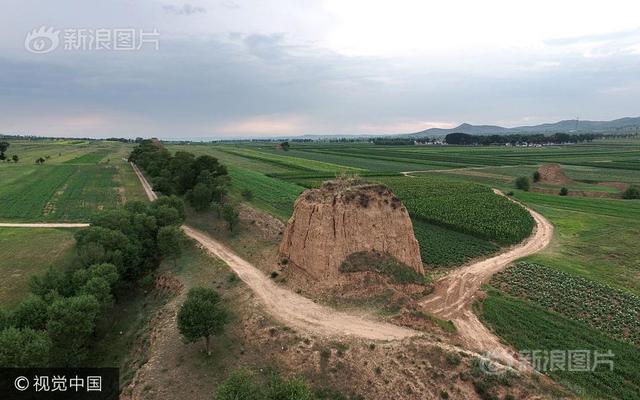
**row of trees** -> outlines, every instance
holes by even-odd
[[[184,218],[184,206],[178,197],[162,197],[154,203],[130,202],[122,209],[98,213],[92,220],[90,227],[79,231],[75,235],[77,252],[68,269],[50,269],[42,276],[33,277],[30,284],[32,294],[11,312],[0,311],[0,365],[8,367],[81,366],[87,358],[89,346],[98,321],[117,300],[117,294],[134,286],[139,279],[155,270],[163,257],[175,259],[180,253],[183,235],[179,227]]]
[[[221,203],[227,191],[229,179],[226,167],[218,162],[217,158],[207,155],[196,156],[190,152],[179,151],[172,155],[158,140],[142,140],[133,150],[129,158],[144,170],[151,178],[154,190],[167,195],[177,195],[184,196],[197,211],[208,209],[213,201]]]
[[[600,134],[584,133],[580,134],[556,133],[551,135],[537,134],[519,134],[497,135],[474,135],[463,133],[453,133],[446,135],[445,140],[446,144],[461,145],[491,145],[510,144],[515,145],[521,143],[538,144],[555,143],[553,144],[587,142],[604,137],[606,135]]]
[[[129,156],[129,160],[141,167],[151,178],[154,190],[167,195],[182,195],[196,211],[205,211],[213,206],[219,216],[225,220],[230,230],[234,229],[239,220],[239,214],[233,205],[226,200],[230,181],[226,167],[214,157],[207,155],[196,156],[190,152],[179,151],[172,155],[158,140],[137,140],[138,144]]]

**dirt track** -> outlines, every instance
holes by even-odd
[[[483,283],[487,282],[491,276],[504,268],[517,259],[533,254],[545,248],[550,242],[553,236],[553,227],[551,223],[538,213],[525,206],[534,218],[536,225],[535,231],[528,239],[493,257],[456,269],[438,281],[434,292],[430,297],[421,303],[425,310],[441,318],[452,320],[456,326],[461,337],[465,343],[466,347],[477,351],[490,353],[494,356],[510,363],[516,363],[509,355],[509,350],[481,323],[473,312],[471,306],[477,298],[478,291]],[[493,189],[498,194],[503,195],[500,191]]]
[[[182,228],[188,236],[196,240],[206,249],[214,255],[222,260],[251,288],[266,307],[268,312],[287,325],[300,330],[309,331],[328,336],[339,335],[355,336],[377,340],[391,340],[420,335],[419,332],[390,324],[371,320],[340,312],[325,306],[318,305],[309,299],[278,286],[263,273],[222,244],[214,240],[204,233],[186,225]]]
[[[87,223],[0,223],[0,227],[5,227],[9,228],[13,227],[20,228],[83,228],[91,225]]]
[[[225,246],[204,233],[185,225],[183,229],[187,235],[199,242],[204,248],[228,264],[238,275],[256,294],[272,315],[287,325],[302,330],[328,336],[343,335],[354,336],[375,340],[397,340],[421,335],[420,332],[391,324],[372,320],[334,310],[329,307],[318,305],[311,300],[278,286],[259,270]],[[510,352],[477,318],[470,308],[480,288],[493,274],[504,268],[516,259],[538,252],[548,245],[553,235],[553,226],[537,212],[527,208],[535,220],[536,226],[534,234],[523,242],[498,255],[457,269],[438,281],[433,295],[421,303],[424,309],[442,318],[452,320],[456,326],[465,346],[471,350],[488,353],[492,357],[519,368],[527,368],[511,356]],[[89,224],[25,224],[7,223],[0,226],[23,227],[83,227]],[[157,196],[138,168],[131,164],[150,200],[156,200]]]

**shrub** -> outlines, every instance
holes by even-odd
[[[525,191],[529,191],[530,187],[530,182],[528,177],[519,177],[515,180],[515,184],[516,188]]]
[[[363,251],[350,254],[340,266],[340,272],[359,272],[370,271],[375,272],[389,276],[397,283],[408,283],[425,284],[425,277],[409,266],[407,266],[388,254],[374,251]]]
[[[239,369],[232,372],[226,380],[219,385],[214,396],[214,400],[256,400],[262,398],[260,391],[260,386],[256,384],[250,371],[243,369]]]
[[[567,196],[569,192],[569,191],[566,187],[562,187],[559,193],[560,196]]]
[[[249,201],[253,199],[253,193],[252,191],[248,189],[244,189],[243,191],[242,189],[241,195],[245,200]]]
[[[626,199],[640,199],[640,187],[636,186],[629,186],[623,193],[623,198]]]

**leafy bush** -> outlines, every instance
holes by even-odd
[[[532,179],[533,177],[533,182],[539,182],[541,178],[540,172],[539,171],[535,171],[533,174]]]
[[[340,267],[340,272],[358,272],[371,271],[390,276],[396,283],[408,283],[425,284],[425,276],[417,272],[412,268],[400,262],[389,254],[372,251],[365,251],[353,253],[347,257]]]
[[[266,382],[258,376],[245,369],[239,369],[232,372],[228,378],[219,385],[214,395],[214,400],[311,400],[316,398],[306,382],[300,378],[284,379],[277,374],[273,374],[268,378]]]
[[[559,193],[560,196],[567,196],[569,192],[569,191],[566,187],[562,187]]]
[[[640,188],[636,186],[629,186],[623,193],[623,198],[626,199],[640,199]]]
[[[530,189],[530,182],[528,177],[518,177],[515,181],[515,187],[518,189],[525,191],[529,191]]]

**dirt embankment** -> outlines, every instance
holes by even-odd
[[[564,174],[560,165],[558,164],[543,164],[538,168],[538,172],[540,175],[539,183],[545,183],[557,185],[565,185],[574,182]]]
[[[340,274],[339,267],[350,254],[366,251],[379,251],[387,254],[420,273],[424,273],[418,242],[415,238],[411,221],[406,209],[400,200],[385,186],[369,184],[354,184],[347,180],[327,181],[321,188],[308,190],[301,194],[295,204],[293,215],[289,221],[280,248],[280,255],[316,279],[329,280]]]

